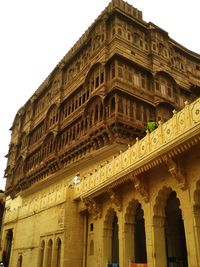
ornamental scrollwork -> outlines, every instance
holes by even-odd
[[[149,200],[149,193],[147,189],[147,187],[142,178],[140,178],[137,176],[133,174],[132,174],[130,178],[133,183],[135,189],[142,197],[144,201],[144,202],[148,202]]]
[[[115,205],[118,211],[121,211],[122,209],[122,201],[119,195],[115,193],[113,189],[109,189],[108,192],[111,202]]]
[[[99,204],[93,199],[91,198],[87,198],[89,199],[84,199],[83,201],[85,205],[87,208],[88,212],[93,218],[93,219],[97,220],[95,219],[101,218],[102,212],[102,211]]]
[[[185,174],[183,169],[180,165],[180,162],[176,161],[172,158],[165,156],[163,159],[168,168],[168,170],[172,176],[173,177],[176,179],[179,185],[182,190],[185,190],[186,188],[187,187]]]

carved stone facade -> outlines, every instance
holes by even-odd
[[[104,267],[112,263],[120,264],[120,267],[130,267],[134,263],[147,263],[151,267],[165,267],[173,264],[194,267],[199,267],[200,257],[200,208],[200,169],[199,165],[200,125],[200,56],[183,47],[169,37],[167,32],[152,23],[145,22],[142,18],[142,13],[122,0],[112,0],[110,3],[74,46],[64,57],[32,96],[17,113],[11,128],[12,133],[8,154],[8,163],[5,171],[7,196],[3,238],[3,257],[8,267],[20,266],[39,267],[95,266]],[[147,131],[147,121],[158,121],[158,128],[151,133]]]

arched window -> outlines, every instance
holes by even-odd
[[[56,267],[60,267],[61,265],[61,243],[62,245],[61,240],[59,237],[56,242],[56,257],[55,261],[56,263]]]
[[[39,254],[39,267],[43,267],[44,257],[45,243],[44,239],[41,243]]]
[[[47,265],[44,267],[52,267],[52,251],[53,243],[51,239],[49,239],[47,249]]]

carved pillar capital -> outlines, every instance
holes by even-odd
[[[113,189],[108,189],[108,193],[111,201],[116,207],[118,211],[121,211],[122,209],[122,202],[121,197],[117,194],[115,193]]]
[[[89,199],[83,199],[83,201],[85,205],[87,208],[88,212],[93,218],[93,219],[97,220],[95,219],[101,218],[102,212],[102,211],[99,204],[93,199],[91,198],[87,198]]]
[[[164,162],[167,165],[168,169],[168,170],[172,176],[173,177],[176,179],[181,189],[184,190],[187,188],[186,179],[183,168],[181,166],[179,161],[172,158],[170,158],[166,156],[162,158]]]
[[[142,197],[145,203],[146,201],[146,204],[149,200],[149,193],[147,189],[147,187],[144,182],[142,178],[140,178],[137,176],[133,174],[131,174],[130,177],[130,179],[133,183],[135,190],[139,192]]]

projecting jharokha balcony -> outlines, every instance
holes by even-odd
[[[96,169],[92,170],[89,174],[84,177],[80,177],[80,181],[74,188],[74,198],[77,199],[80,197],[85,198],[91,195],[96,195],[100,194],[104,187],[122,183],[125,179],[137,179],[138,175],[157,165],[158,165],[187,150],[200,140],[200,98],[199,98],[190,104],[186,102],[184,108],[178,112],[174,111],[173,117],[164,123],[160,122],[158,128],[151,133],[147,132],[146,136],[140,140],[137,139],[135,144],[133,146],[129,146],[125,152],[121,152],[104,166],[100,166]],[[179,182],[181,187],[184,187],[184,181],[180,180]]]

